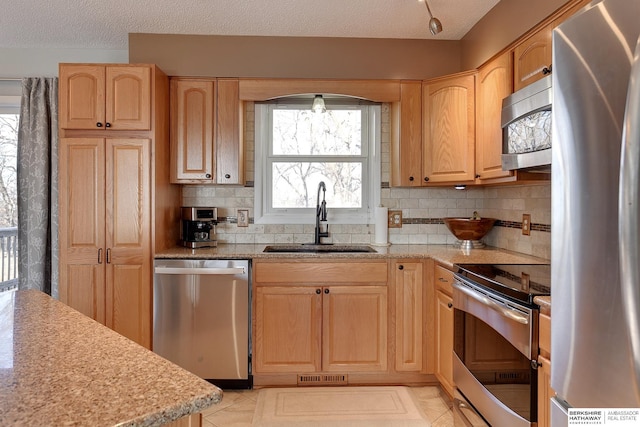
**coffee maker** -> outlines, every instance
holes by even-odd
[[[180,242],[183,246],[194,249],[196,248],[213,247],[217,246],[215,230],[217,222],[217,208],[205,207],[181,207],[181,238]]]

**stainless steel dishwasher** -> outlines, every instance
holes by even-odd
[[[172,362],[222,388],[252,388],[252,377],[250,373],[250,277],[248,260],[156,259],[154,265],[153,324],[153,351]]]

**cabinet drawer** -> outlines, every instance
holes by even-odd
[[[550,356],[551,338],[550,334],[551,330],[551,321],[550,316],[541,313],[539,316],[539,346],[541,353],[545,353]]]
[[[435,271],[434,280],[436,288],[451,296],[452,294],[453,272],[444,267],[440,265],[435,265]]]
[[[386,261],[378,262],[306,262],[284,261],[282,262],[255,262],[254,267],[254,278],[257,283],[291,283],[295,284],[314,283],[382,283],[386,285],[388,278],[388,265]]]

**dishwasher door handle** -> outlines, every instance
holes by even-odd
[[[223,268],[215,267],[169,267],[157,266],[154,270],[156,274],[170,274],[177,275],[175,274],[207,275],[228,275],[245,274],[245,267],[239,267]]]

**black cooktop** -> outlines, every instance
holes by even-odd
[[[533,304],[534,296],[550,295],[550,279],[551,273],[549,264],[456,264],[454,271],[459,275],[474,283],[492,290],[500,294],[528,304]]]

